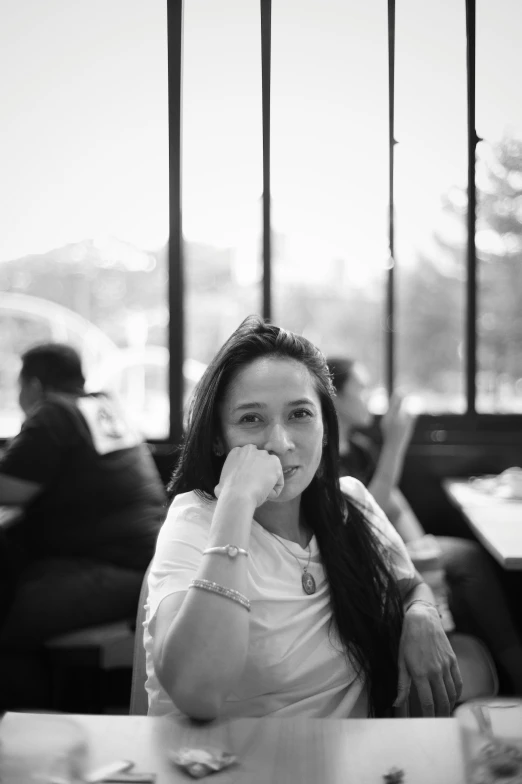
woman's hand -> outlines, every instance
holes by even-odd
[[[417,417],[408,410],[405,398],[397,394],[393,394],[388,409],[381,419],[380,427],[383,437],[384,442],[390,442],[407,447],[411,438]]]
[[[399,679],[398,694],[394,706],[400,706],[407,700],[412,681],[416,688],[424,716],[450,716],[452,711],[462,692],[462,681],[455,654],[443,629],[436,609],[422,604],[414,604],[405,614],[399,650]]]
[[[270,454],[265,450],[260,450],[255,446],[251,444],[239,447],[234,447],[228,454],[222,469],[220,480],[214,491],[217,498],[226,490],[232,490],[243,494],[254,502],[256,508],[263,504],[266,500],[273,500],[279,496],[284,486],[284,479],[282,466],[278,457]]]

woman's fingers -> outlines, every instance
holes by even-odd
[[[456,702],[460,701],[462,694],[463,687],[463,683],[460,671],[456,657],[450,666],[451,676],[455,687],[456,697]]]
[[[432,717],[435,715],[435,706],[431,686],[429,680],[426,678],[419,678],[414,681],[423,716]]]
[[[423,717],[450,717],[450,704],[443,679],[438,677],[431,681],[427,678],[422,678],[414,681],[421,708]]]
[[[453,679],[449,671],[444,675],[440,674],[430,677],[432,678],[424,677],[414,679],[414,683],[421,707],[423,716],[430,717],[449,717],[454,709],[457,699],[457,693]]]
[[[450,706],[450,711],[453,711],[457,702],[457,691],[450,671],[444,674],[444,684],[449,702]]]
[[[399,668],[398,687],[397,696],[395,702],[393,703],[394,707],[400,707],[408,698],[411,686],[411,679],[402,656],[399,661]]]
[[[276,483],[268,495],[268,500],[272,500],[278,497],[282,491],[284,487],[284,478],[282,466],[280,460],[276,456],[272,456],[277,462],[276,471],[278,467],[278,474]]]
[[[449,717],[451,714],[451,705],[444,678],[443,678],[442,674],[440,674],[434,678],[431,683],[431,687],[435,708],[435,715],[439,717]]]

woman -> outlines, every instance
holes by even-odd
[[[339,472],[341,476],[351,476],[360,480],[368,489],[405,541],[413,540],[425,534],[422,527],[398,487],[405,455],[416,421],[399,395],[393,395],[389,408],[380,423],[383,441],[380,452],[373,441],[358,431],[369,427],[373,421],[373,416],[368,406],[369,384],[368,374],[363,366],[351,358],[327,358],[335,393],[334,401],[339,423]]]
[[[384,716],[407,698],[410,679],[414,680],[427,715],[448,715],[460,693],[461,682],[456,661],[432,603],[432,594],[417,575],[398,535],[360,483],[348,479],[341,492],[337,474],[338,430],[329,375],[324,357],[308,340],[249,316],[231,336],[208,367],[195,391],[182,452],[171,483],[172,503],[160,535],[149,578],[149,598],[145,634],[150,715],[179,711],[199,720],[233,716],[298,715],[317,717]]]
[[[381,420],[382,448],[378,451],[370,439],[357,432],[358,428],[367,428],[374,419],[368,407],[368,377],[363,367],[350,358],[332,358],[327,360],[336,394],[334,400],[340,426],[339,474],[354,476],[363,482],[399,533],[413,557],[422,551],[426,535],[423,527],[398,487],[406,451],[410,441],[415,420],[397,395],[393,397],[388,410]],[[477,542],[462,537],[431,537],[429,549],[438,549],[440,566],[444,569],[449,589],[449,611],[444,596],[438,604],[445,623],[445,631],[457,630],[478,636],[486,643],[503,675],[507,676],[507,688],[516,695],[522,695],[522,639],[510,612],[492,560]]]

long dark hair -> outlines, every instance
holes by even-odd
[[[327,437],[320,466],[313,480],[303,493],[302,506],[308,525],[316,537],[329,586],[332,611],[332,623],[345,652],[360,674],[364,674],[368,687],[371,716],[388,716],[397,691],[399,643],[403,616],[402,605],[397,583],[392,573],[388,554],[381,545],[364,510],[341,493],[337,471],[338,455],[338,423],[333,401],[333,386],[325,359],[321,352],[305,338],[273,325],[264,323],[258,316],[249,316],[228,339],[209,365],[195,389],[189,412],[186,432],[177,465],[168,488],[170,497],[193,490],[206,499],[213,498],[225,458],[214,455],[213,445],[220,432],[218,405],[238,371],[260,357],[271,356],[294,360],[305,365],[313,378],[321,404],[324,427]]]

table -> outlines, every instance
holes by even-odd
[[[355,719],[339,720],[262,718],[216,722],[206,725],[195,725],[184,719],[153,718],[141,716],[112,716],[77,715],[70,717],[85,731],[89,747],[89,769],[119,759],[132,759],[139,770],[157,773],[156,784],[185,784],[194,780],[168,762],[166,751],[184,746],[219,745],[238,755],[240,763],[203,780],[213,784],[382,784],[384,776],[394,765],[405,770],[405,784],[419,782],[423,784],[464,784],[464,770],[457,719]],[[15,730],[24,731],[35,714],[7,713],[0,724],[0,738],[3,755],[9,751],[9,735]],[[43,717],[52,722],[53,714]]]
[[[466,479],[446,479],[441,483],[451,502],[461,511],[478,539],[497,561],[507,570],[522,570],[522,500],[506,500],[474,489]]]

